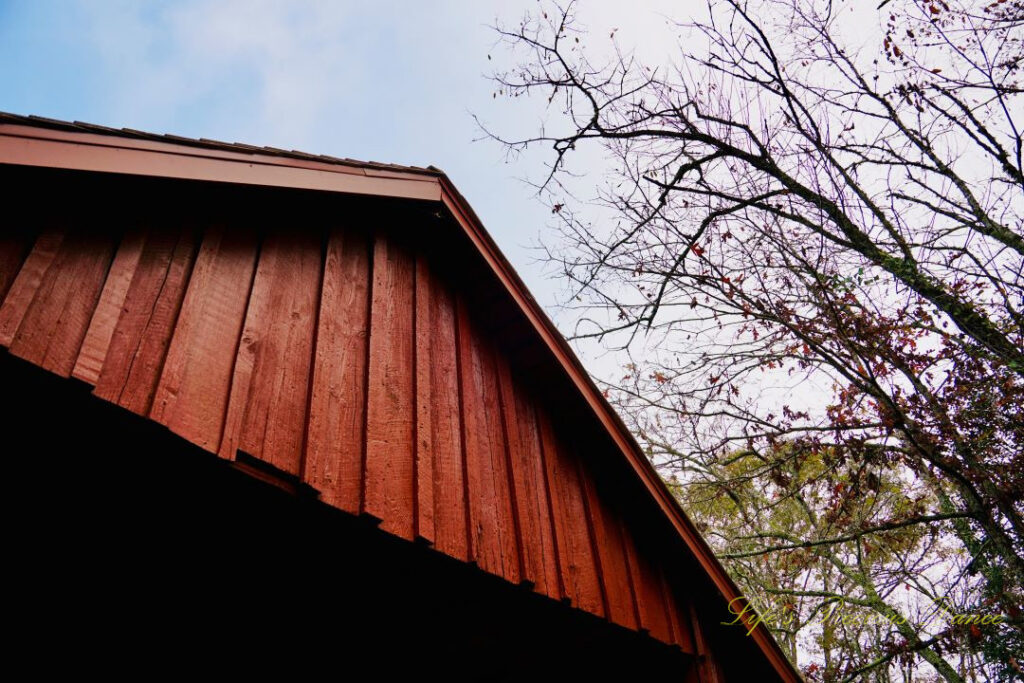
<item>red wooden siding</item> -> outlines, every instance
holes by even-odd
[[[434,469],[432,423],[431,344],[431,286],[429,265],[423,255],[417,255],[415,264],[414,319],[414,386],[415,420],[414,437],[415,471],[414,507],[415,513],[415,534],[417,538],[430,543],[434,542]]]
[[[396,240],[377,239],[374,246],[369,348],[367,424],[363,512],[380,520],[382,528],[411,540],[414,533],[415,450],[414,283],[414,261],[411,252]]]
[[[488,339],[481,335],[473,321],[461,296],[456,300],[459,337],[459,367],[463,421],[463,438],[469,509],[471,558],[482,568],[517,582],[519,578],[518,551],[500,423],[501,419],[493,361],[493,350]]]
[[[44,226],[0,240],[0,343],[14,354],[50,370],[92,384],[94,395],[156,421],[209,452],[313,489],[323,503],[372,520],[388,533],[418,541],[514,583],[694,653],[705,642],[694,631],[687,585],[656,543],[636,535],[635,500],[597,475],[600,465],[551,397],[528,381],[490,329],[459,273],[447,272],[411,239],[414,231],[386,218],[372,232],[363,225],[274,223],[266,216],[256,225],[134,226],[115,236]]]
[[[425,341],[429,348],[429,362],[422,357],[423,344],[417,346],[419,367],[429,364],[429,437],[433,465],[432,486],[434,543],[437,549],[459,559],[469,560],[468,512],[465,503],[465,465],[462,442],[456,319],[453,293],[449,287],[433,273],[428,271],[430,298],[425,312],[428,317],[425,321],[418,318],[418,332],[425,327],[429,332]],[[421,404],[427,397],[421,393]],[[428,438],[424,433],[420,438]],[[422,496],[419,504],[424,504]]]
[[[62,236],[56,249],[56,233],[39,241],[29,258],[32,268],[25,273],[30,277],[14,281],[10,307],[11,315],[3,321],[10,325],[3,330],[10,333],[9,348],[12,354],[41,366],[61,376],[70,376],[93,314],[113,256],[114,245],[112,236],[93,236],[72,232]]]
[[[311,365],[322,268],[321,243],[315,232],[277,230],[267,237],[263,244],[248,304],[245,324],[235,363],[225,427],[220,446],[221,457],[233,458],[237,451],[242,451],[294,476],[299,476],[304,441]]]
[[[16,261],[10,260],[4,266],[13,268],[3,278],[9,283],[7,293],[0,307],[0,345],[10,347],[27,310],[40,286],[43,278],[57,254],[64,237],[64,232],[60,230],[47,230],[38,235],[31,250],[20,269],[14,269]],[[10,251],[13,256],[17,246]],[[17,272],[15,276],[11,278],[12,272]]]
[[[360,510],[365,444],[366,379],[370,280],[370,244],[366,235],[358,230],[333,228],[329,231],[320,303],[316,341],[317,358],[312,370],[310,406],[303,480],[319,492],[324,502],[353,514]]]
[[[205,233],[186,292],[181,311],[172,334],[150,415],[179,435],[206,449],[216,452],[220,446],[236,357],[241,343],[248,345],[241,337],[258,251],[258,237],[254,232],[228,229],[215,225]]]
[[[125,304],[127,292],[140,259],[146,234],[141,230],[134,230],[122,238],[120,247],[107,275],[100,299],[91,321],[72,373],[74,377],[95,385],[107,354],[116,323]]]
[[[142,244],[136,234],[128,234],[120,246],[76,366],[76,377],[95,383],[95,394],[141,415],[148,415],[189,279],[198,243],[193,230],[180,228],[153,231],[146,235]],[[130,283],[123,289],[126,278]]]
[[[607,499],[599,494],[592,479],[585,472],[581,478],[585,488],[588,516],[594,536],[594,544],[605,584],[606,607],[609,618],[617,623],[633,628],[639,627],[637,610],[625,548],[623,544],[622,531],[618,520]]]
[[[35,240],[34,232],[22,225],[3,225],[0,229],[0,302],[4,301],[9,290],[20,270],[24,260]]]
[[[504,357],[499,357],[499,378],[503,391],[503,407],[509,438],[509,454],[516,493],[517,512],[522,543],[522,563],[523,579],[533,583],[536,591],[559,600],[564,594],[556,550],[545,466],[541,450],[535,406],[520,386],[516,383]]]
[[[543,457],[546,467],[546,473],[555,532],[556,549],[561,570],[561,581],[565,596],[575,605],[594,613],[604,615],[603,586],[599,583],[598,570],[584,502],[584,491],[575,459],[576,454],[570,452],[565,442],[559,439],[545,410],[538,411]]]

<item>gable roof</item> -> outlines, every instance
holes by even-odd
[[[243,144],[182,137],[0,113],[0,162],[20,165],[287,188],[433,201],[456,222],[528,322],[534,335],[573,387],[588,411],[597,419],[657,508],[727,603],[741,597],[741,593],[652,466],[636,440],[587,373],[568,343],[537,303],[464,198],[440,169],[365,162]],[[751,637],[782,680],[797,681],[801,679],[762,623],[752,630]]]

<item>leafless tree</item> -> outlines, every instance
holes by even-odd
[[[1024,65],[1024,1],[890,0],[871,13],[836,0],[711,0],[704,18],[680,21],[682,58],[672,65],[642,64],[620,49],[609,63],[590,56],[591,35],[575,21],[573,6],[547,5],[513,27],[497,28],[519,61],[495,76],[500,95],[545,98],[553,115],[543,131],[516,138],[489,130],[511,153],[542,144],[552,148],[550,173],[538,183],[561,229],[547,254],[561,265],[584,309],[575,336],[633,353],[626,374],[607,387],[663,469],[684,483],[704,477],[726,490],[735,483],[721,472],[723,459],[752,456],[761,464],[742,476],[786,491],[785,470],[813,452],[828,465],[801,485],[826,488],[834,499],[819,503],[833,535],[856,541],[919,524],[956,540],[970,570],[976,606],[997,609],[1006,620],[968,639],[1005,676],[1022,676],[1012,648],[1024,645],[1024,347],[1024,141],[1021,72]],[[928,489],[927,503],[866,520],[847,513],[851,504],[893,476]],[[580,202],[572,159],[587,144],[600,147],[609,169],[592,202]],[[905,647],[928,660],[945,680],[964,680],[941,656],[943,645],[904,633]],[[853,21],[878,21],[877,41],[865,43]],[[765,537],[760,552],[792,552],[794,543]]]

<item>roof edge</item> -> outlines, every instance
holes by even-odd
[[[742,598],[742,593],[655,469],[622,419],[600,391],[567,341],[531,294],[522,280],[502,253],[469,204],[446,175],[441,175],[442,201],[469,236],[549,349],[556,357],[571,383],[576,386],[626,458],[645,487],[654,497],[658,505],[727,602]],[[783,680],[802,683],[802,679],[762,620],[742,615],[750,634]]]
[[[153,140],[107,133],[97,133],[35,126],[23,119],[12,123],[8,117],[0,116],[0,155],[8,163],[33,166],[194,180],[305,189],[437,201],[441,199],[440,174],[433,171],[385,167],[378,165],[331,161],[231,146],[188,145],[167,139]]]
[[[22,125],[38,129],[90,134],[152,142],[161,142],[201,149],[229,151],[327,163],[334,165],[355,168],[397,171],[403,173],[437,176],[442,172],[436,168],[391,164],[314,154],[295,150],[287,150],[266,146],[262,147],[238,142],[227,142],[203,138],[193,138],[171,134],[158,134],[127,128],[116,128],[77,121],[71,122],[33,115],[27,116],[0,111],[0,125],[7,124]]]

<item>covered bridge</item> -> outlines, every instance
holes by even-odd
[[[86,648],[112,635],[91,627],[95,609],[122,625],[114,637],[141,652],[173,646],[180,656],[217,650],[227,641],[308,661],[371,663],[384,677],[402,671],[436,672],[453,680],[516,680],[553,677],[669,674],[690,682],[800,680],[766,629],[723,625],[739,593],[624,426],[443,172],[0,114],[0,177],[4,194],[0,231],[0,422],[7,472],[8,619],[17,619],[22,647],[74,642]]]

